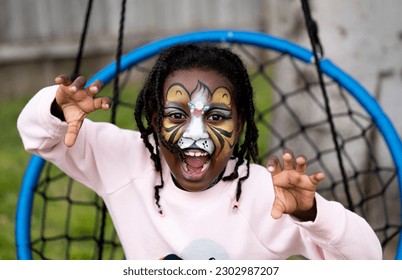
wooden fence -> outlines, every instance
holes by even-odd
[[[85,17],[88,0],[0,0],[0,82],[4,85],[0,93],[0,100],[7,97],[22,95],[52,82],[54,76],[61,72],[72,70]],[[126,50],[163,36],[201,29],[232,28],[252,30],[260,30],[264,28],[264,0],[128,0],[126,8],[125,33],[124,45]],[[97,70],[112,59],[116,48],[121,6],[120,1],[110,0],[94,0],[93,4],[88,33],[88,38],[85,50],[85,57],[89,59],[86,66],[91,70]]]

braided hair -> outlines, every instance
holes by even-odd
[[[250,160],[256,161],[258,153],[257,145],[258,131],[254,121],[254,111],[253,92],[247,71],[241,59],[229,49],[211,44],[180,44],[163,50],[159,56],[154,66],[150,72],[140,93],[137,99],[135,110],[135,120],[140,133],[146,147],[149,151],[155,166],[156,171],[160,173],[160,178],[161,184],[155,186],[155,201],[160,213],[163,214],[159,200],[160,200],[159,190],[163,188],[164,182],[162,174],[162,166],[159,151],[159,143],[165,146],[169,151],[182,154],[182,151],[174,144],[168,143],[161,134],[162,129],[163,111],[163,88],[165,80],[171,73],[181,70],[197,69],[209,71],[215,71],[224,77],[233,85],[235,102],[239,117],[243,118],[245,122],[245,132],[243,143],[237,143],[234,149],[232,157],[237,159],[233,173],[221,179],[226,181],[235,179],[239,177],[238,170],[239,166],[246,162],[247,172],[245,176],[238,179],[234,209],[238,207],[238,202],[240,198],[242,189],[242,182],[249,177],[250,166]],[[155,145],[151,144],[148,136],[152,135]],[[156,111],[156,119],[153,126],[153,119]]]

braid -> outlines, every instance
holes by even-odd
[[[247,71],[240,58],[235,54],[226,48],[222,48],[208,44],[184,44],[168,48],[162,51],[147,78],[143,88],[138,96],[134,114],[136,123],[146,147],[149,150],[151,159],[154,163],[156,171],[160,173],[160,185],[155,185],[155,202],[161,214],[163,214],[160,202],[160,190],[164,185],[160,155],[159,150],[159,144],[161,144],[171,152],[183,156],[183,152],[176,144],[168,143],[162,135],[164,107],[163,100],[163,86],[166,79],[170,74],[176,71],[197,68],[204,70],[217,72],[224,77],[233,85],[234,93],[234,98],[239,117],[243,118],[245,122],[245,135],[243,143],[236,143],[234,148],[232,157],[237,159],[235,167],[232,173],[221,179],[227,181],[239,178],[238,168],[246,162],[247,171],[245,175],[238,179],[236,194],[236,202],[239,201],[242,191],[242,182],[246,180],[249,176],[250,170],[250,160],[256,161],[258,154],[257,143],[258,131],[254,121],[254,107],[253,92]],[[149,140],[150,135],[154,137],[155,144],[153,145]],[[145,117],[146,124],[144,124],[144,117]]]
[[[238,100],[242,100],[237,103],[237,109],[245,108],[238,113],[245,118],[246,127],[245,134],[244,143],[240,145],[240,150],[237,144],[232,155],[238,159],[233,172],[222,179],[225,181],[233,180],[239,177],[238,169],[246,160],[246,174],[242,177],[239,178],[237,185],[234,205],[232,209],[237,209],[242,191],[242,183],[249,177],[250,169],[250,160],[257,161],[258,153],[257,138],[258,140],[258,131],[254,119],[254,113],[255,113],[252,87],[249,78],[248,73],[239,57],[233,53],[232,57],[233,61],[237,64],[237,68],[240,72],[242,86],[239,88],[244,90],[242,95],[237,91]],[[247,106],[240,106],[240,104],[247,104]]]
[[[134,117],[137,124],[138,129],[141,133],[141,137],[146,147],[149,151],[151,155],[151,159],[152,159],[155,165],[156,171],[161,171],[161,164],[158,151],[154,149],[152,145],[149,141],[149,135],[153,133],[152,127],[151,126],[145,127],[142,121],[142,113],[145,108],[146,98],[145,100],[143,92],[144,94],[146,87],[147,89],[147,83],[144,88],[139,95],[136,102]],[[150,122],[150,121],[147,116],[146,116],[149,126]]]
[[[160,169],[159,171],[161,184],[159,185],[155,185],[154,190],[154,194],[155,202],[158,208],[158,212],[162,217],[164,214],[164,213],[159,201],[160,201],[160,196],[159,192],[164,186],[164,181],[163,176],[162,167],[160,164]],[[157,147],[156,149],[156,155],[158,159],[159,165],[160,163],[159,149]],[[155,138],[158,136],[154,135],[154,139]],[[155,145],[158,146],[158,144]]]

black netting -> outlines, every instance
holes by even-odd
[[[94,192],[84,187],[67,176],[50,163],[46,163],[40,183],[35,193],[34,210],[32,213],[32,251],[34,259],[123,259],[123,253],[115,231],[102,201]]]
[[[394,258],[401,225],[398,180],[392,158],[383,137],[364,108],[340,85],[329,77],[325,77],[325,84],[328,92],[336,134],[347,178],[342,178],[333,138],[331,134],[322,93],[320,89],[314,65],[308,65],[288,55],[254,47],[233,44],[231,48],[241,56],[247,65],[255,92],[256,119],[260,134],[259,145],[260,153],[259,162],[264,165],[268,155],[281,155],[283,148],[291,148],[296,154],[305,154],[308,159],[308,172],[323,171],[327,178],[320,184],[318,192],[328,199],[340,201],[345,206],[366,219],[374,229],[382,243],[385,258]],[[52,165],[47,163],[35,195],[32,228],[32,250],[36,259],[123,259],[124,255],[110,219],[100,199],[89,190],[69,178]],[[131,68],[123,79],[116,114],[116,124],[123,127],[135,129],[133,118],[133,104],[145,74],[149,71],[153,58]],[[110,120],[110,113],[98,112],[91,117],[97,120]],[[112,91],[108,87],[103,92],[107,94]]]

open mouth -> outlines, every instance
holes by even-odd
[[[182,167],[186,174],[194,179],[196,178],[194,177],[200,177],[207,171],[209,167],[211,162],[209,153],[206,152],[202,150],[196,149],[187,149],[183,151],[185,156],[183,161],[182,162]]]

